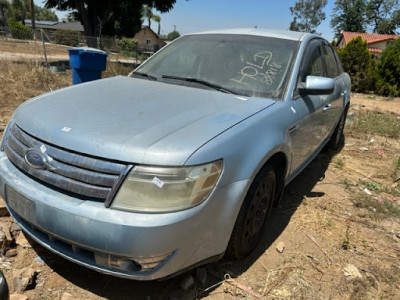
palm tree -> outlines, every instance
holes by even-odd
[[[158,30],[157,34],[160,35],[160,31],[161,27],[160,28],[161,17],[158,15],[154,14],[153,13],[152,20],[158,23]]]
[[[151,20],[153,16],[152,9],[152,7],[148,5],[143,5],[142,8],[142,17],[143,19],[147,19],[148,23],[148,26],[151,27]]]

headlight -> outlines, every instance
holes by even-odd
[[[169,167],[135,166],[129,174],[117,194],[110,208],[130,211],[151,212],[166,212],[186,209],[202,203],[208,196],[214,188],[221,173],[222,167],[222,162],[218,161],[212,163],[201,165],[186,167]]]
[[[8,132],[10,129],[13,122],[12,120],[11,120],[6,127],[3,133],[2,139],[0,141],[0,151],[4,151],[4,145]]]

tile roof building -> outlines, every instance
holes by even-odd
[[[343,31],[339,39],[336,44],[338,48],[343,48],[349,42],[356,37],[359,36],[365,41],[367,42],[367,47],[370,52],[374,55],[379,57],[384,49],[386,48],[388,41],[395,40],[400,37],[396,35],[383,34],[369,33],[365,33],[351,32]]]

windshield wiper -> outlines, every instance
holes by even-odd
[[[216,84],[200,79],[189,77],[185,77],[169,75],[162,75],[162,78],[169,79],[181,80],[182,81],[198,83],[203,85],[225,93],[234,94],[236,95],[249,96],[247,95],[235,92],[220,85]]]
[[[137,71],[133,72],[132,71],[131,75],[137,75],[143,77],[145,77],[152,81],[154,81],[152,80],[156,81],[159,79],[156,76],[150,75],[146,73],[140,72],[135,72]]]

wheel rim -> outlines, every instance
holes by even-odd
[[[244,237],[245,241],[247,245],[253,245],[258,239],[267,216],[271,205],[274,193],[275,186],[275,182],[274,177],[268,174],[265,179],[260,182],[252,198],[246,218],[245,224]]]

